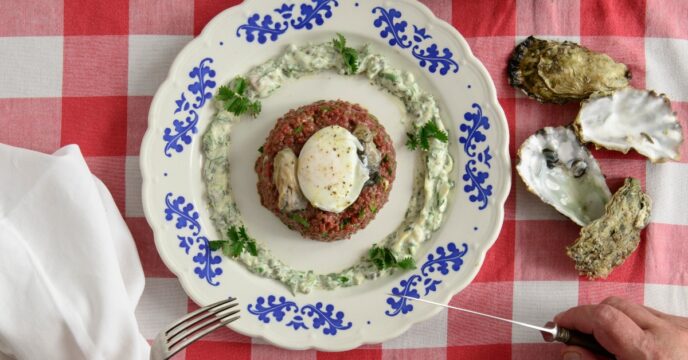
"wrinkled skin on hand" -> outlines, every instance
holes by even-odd
[[[585,333],[593,334],[600,344],[620,360],[661,359],[688,359],[688,318],[670,315],[632,302],[626,299],[617,297],[611,297],[596,305],[584,305],[575,307],[557,315],[554,320],[558,325],[578,330]],[[575,346],[565,346],[561,353],[564,359],[579,359],[583,360],[602,359],[589,351]]]

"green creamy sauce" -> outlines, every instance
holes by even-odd
[[[453,183],[449,176],[453,166],[453,161],[448,151],[448,144],[431,138],[429,151],[420,153],[421,160],[425,165],[415,178],[409,207],[400,226],[377,245],[391,249],[397,259],[415,255],[421,244],[430,239],[432,234],[441,224]],[[216,102],[218,113],[203,136],[202,149],[205,156],[203,174],[210,206],[211,219],[221,234],[231,226],[243,226],[242,217],[232,195],[230,180],[230,136],[232,125],[240,119],[226,111],[222,103]],[[253,99],[265,98],[278,89],[286,81],[326,70],[333,70],[344,76],[346,67],[341,56],[329,42],[298,47],[291,45],[285,53],[258,66],[244,75],[249,83],[248,96]],[[244,251],[237,259],[251,271],[261,276],[277,280],[288,286],[292,292],[308,293],[313,289],[330,289],[357,285],[366,280],[374,279],[395,270],[378,270],[365,253],[357,264],[336,273],[320,274],[309,271],[294,270],[277,258],[258,240],[258,256],[253,256]],[[377,54],[370,54],[367,46],[360,50],[360,66],[357,74],[368,78],[371,83],[401,99],[412,119],[412,124],[408,124],[410,132],[413,125],[420,126],[436,117],[439,128],[444,130],[436,101],[431,95],[421,89],[411,73],[392,67],[385,58]]]

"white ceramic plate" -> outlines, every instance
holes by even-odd
[[[247,336],[258,336],[281,347],[296,349],[314,348],[331,351],[347,350],[366,343],[377,343],[398,336],[414,324],[440,312],[440,308],[420,305],[385,295],[396,292],[446,303],[473,280],[502,225],[504,204],[510,185],[507,124],[488,73],[470,51],[466,42],[454,28],[433,16],[426,7],[414,1],[287,0],[283,1],[248,1],[216,16],[199,35],[180,52],[151,104],[148,128],[141,149],[144,212],[154,232],[157,249],[167,266],[176,274],[189,296],[201,306],[232,295],[241,299],[241,318],[229,327]],[[397,273],[350,288],[293,295],[280,283],[253,275],[240,264],[207,248],[208,239],[221,239],[211,223],[201,175],[202,157],[199,140],[214,116],[211,98],[219,86],[282,52],[288,44],[328,41],[338,32],[344,34],[352,45],[371,44],[374,52],[384,54],[394,66],[413,72],[421,86],[436,97],[450,135],[450,150],[455,162],[452,177],[456,183],[443,227],[419,251],[416,270]],[[263,101],[263,111],[257,119],[242,121],[232,131],[231,184],[249,233],[289,265],[299,269],[312,269],[318,273],[336,271],[350,265],[401,222],[410,197],[416,156],[404,147],[406,114],[399,100],[369,84],[363,77],[348,77],[323,72],[291,82]],[[253,168],[260,147],[277,118],[291,109],[322,99],[342,99],[363,105],[381,120],[394,142],[397,154],[397,173],[390,199],[367,228],[345,241],[323,243],[301,238],[260,205]]]

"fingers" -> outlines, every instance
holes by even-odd
[[[594,328],[593,314],[598,305],[582,305],[570,309],[555,316],[554,321],[557,324],[564,327],[573,328],[585,333],[591,334]]]
[[[557,324],[561,326],[575,329],[585,333],[592,334],[605,349],[621,358],[639,358],[642,354],[642,348],[646,345],[647,341],[644,331],[628,316],[620,310],[608,304],[601,304],[599,305],[585,305],[573,308],[556,316],[554,320]]]
[[[688,318],[686,318],[665,313],[649,307],[645,307],[648,311],[657,317],[665,320],[678,326],[688,329]]]
[[[601,304],[606,304],[614,307],[622,312],[626,315],[643,329],[647,329],[658,323],[658,318],[645,307],[624,298],[612,296],[605,299]]]
[[[598,359],[593,353],[586,349],[576,346],[565,346],[561,352],[561,360],[594,360]]]

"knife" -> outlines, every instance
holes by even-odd
[[[557,341],[569,345],[573,345],[585,348],[597,354],[610,359],[616,359],[616,357],[601,346],[592,335],[579,332],[568,328],[560,327],[556,324],[552,322],[546,323],[544,327],[504,318],[454,306],[447,305],[428,300],[401,295],[387,294],[390,296],[394,296],[435,305],[464,312],[510,323],[540,331],[541,334],[546,342],[552,342]]]

